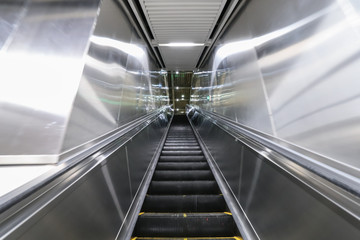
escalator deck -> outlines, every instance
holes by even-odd
[[[159,239],[190,239],[194,240],[201,239],[224,239],[222,240],[234,239],[241,240],[236,225],[217,184],[189,123],[185,116],[175,116],[172,123],[159,160],[151,182],[133,233],[132,240]]]

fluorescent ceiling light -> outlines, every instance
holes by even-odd
[[[189,47],[198,46],[202,46],[205,44],[203,43],[193,43],[186,42],[182,43],[171,43],[163,44],[159,44],[159,46],[177,47]]]

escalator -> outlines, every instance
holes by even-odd
[[[143,239],[172,239],[176,238],[187,239],[241,239],[235,223],[212,173],[188,121],[185,116],[174,116],[174,118],[164,145],[157,165],[133,233],[132,239],[142,240]]]

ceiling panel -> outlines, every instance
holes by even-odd
[[[178,48],[163,47],[159,47],[160,52],[167,67],[167,69],[172,70],[193,70],[202,52],[203,48],[203,47]]]
[[[207,43],[217,21],[227,0],[145,0],[140,0],[141,7],[147,20],[154,38],[154,45],[178,42]],[[178,48],[161,46],[159,49],[167,69],[172,70],[193,70],[204,47]],[[186,66],[186,69],[180,68]]]

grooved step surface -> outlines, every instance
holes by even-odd
[[[183,143],[175,142],[165,142],[165,146],[198,146],[200,145],[196,142],[181,142]]]
[[[189,162],[194,161],[192,162],[201,161],[206,161],[205,157],[203,156],[160,156],[159,162],[160,161],[174,162]]]
[[[134,230],[133,235],[133,240],[138,239],[181,239],[192,240],[208,239],[241,240],[241,237],[237,237],[238,233],[235,223],[212,173],[200,146],[197,141],[185,116],[174,116],[172,125],[171,125],[157,165]]]
[[[191,150],[185,151],[181,150],[177,151],[173,150],[163,150],[161,153],[162,156],[188,156],[188,155],[192,156],[203,155],[202,151],[200,150]]]
[[[163,237],[157,238],[141,237],[137,237],[132,239],[133,240],[168,240],[242,240],[242,238],[238,237],[204,237],[196,238],[198,237],[182,238],[169,238]]]
[[[226,212],[226,204],[223,196],[219,195],[148,195],[145,200],[142,211],[147,212]]]
[[[157,170],[205,170],[209,169],[207,162],[159,162],[157,166]]]
[[[162,180],[167,181],[174,180],[172,181],[177,181],[182,180],[180,181],[187,180],[214,180],[214,178],[211,171],[209,170],[158,170],[154,173],[153,180],[157,181]]]
[[[223,213],[188,213],[190,214],[182,213],[144,213],[138,217],[138,224],[135,230],[138,233],[137,236],[148,236],[155,233],[159,237],[203,237],[210,236],[214,237],[229,236],[234,236],[235,234],[234,230],[235,226],[231,215]]]
[[[184,150],[188,151],[189,150],[200,150],[200,146],[165,146],[164,145],[163,150],[181,150],[185,151]]]
[[[182,194],[180,195],[187,194],[220,194],[220,192],[216,182],[214,181],[152,181],[149,188],[148,193],[151,194]]]

